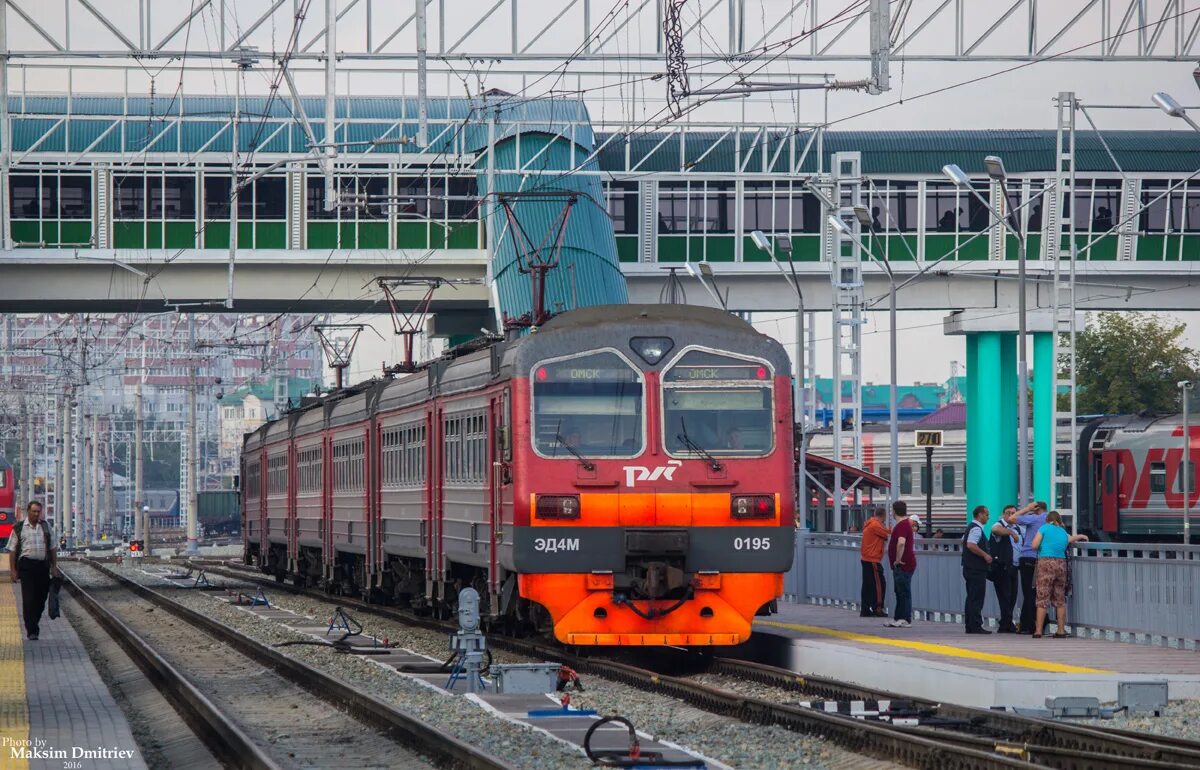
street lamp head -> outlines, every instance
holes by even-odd
[[[1182,117],[1186,114],[1186,110],[1172,97],[1165,92],[1160,91],[1152,95],[1152,102],[1169,116],[1178,118]]]
[[[775,237],[775,243],[781,253],[788,255],[792,254],[793,246],[790,236],[786,234],[780,234]]]
[[[872,231],[873,228],[873,220],[871,214],[865,206],[855,206],[852,211],[862,227]]]
[[[770,252],[771,250],[771,242],[767,235],[762,230],[756,230],[751,233],[752,240],[757,248],[763,251]]]
[[[712,277],[714,272],[710,263],[706,261],[702,261],[698,263],[698,267],[701,274],[707,277]]]
[[[1194,387],[1194,382],[1190,380],[1184,380],[1177,383],[1177,387],[1183,390],[1192,390]]]
[[[828,216],[828,221],[831,227],[838,233],[844,236],[848,236],[853,235],[847,226],[845,221],[836,215],[832,214]]]
[[[944,175],[948,177],[958,188],[969,189],[971,185],[969,178],[963,170],[956,164],[946,164],[942,170]]]
[[[996,156],[987,156],[984,160],[985,167],[989,178],[999,181],[1004,181],[1007,177],[1005,168],[1002,159]]]

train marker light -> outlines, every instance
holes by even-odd
[[[775,501],[772,495],[738,495],[731,498],[731,516],[738,519],[763,518],[772,518],[775,513]]]
[[[536,372],[536,379],[539,381],[546,381],[548,377],[548,370],[544,367],[539,367]]]
[[[764,367],[758,367],[755,372],[756,378],[761,380],[766,379],[768,375],[768,370]]]
[[[674,348],[674,341],[668,337],[635,337],[630,340],[630,345],[634,352],[648,364],[652,366],[656,364],[668,353]]]
[[[580,501],[578,495],[547,495],[537,497],[535,513],[536,517],[542,519],[578,519],[580,515]]]

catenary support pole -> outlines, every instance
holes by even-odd
[[[140,380],[135,387],[135,470],[134,503],[134,519],[135,523],[133,539],[148,541],[148,524],[143,509],[144,503],[144,420],[143,385]]]
[[[199,452],[197,432],[197,403],[196,320],[193,313],[189,318],[189,353],[187,406],[188,410],[187,442],[188,462],[187,491],[188,508],[187,515],[187,554],[192,555],[198,554],[197,533],[197,475],[200,471]]]

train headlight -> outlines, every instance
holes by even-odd
[[[578,519],[580,515],[580,500],[578,495],[547,495],[538,497],[536,501],[535,516],[540,519]]]
[[[668,353],[674,348],[674,341],[668,337],[635,337],[630,340],[630,345],[634,352],[648,364],[652,366],[656,364]]]
[[[775,498],[771,495],[738,495],[731,498],[731,516],[738,519],[773,518],[775,514]]]

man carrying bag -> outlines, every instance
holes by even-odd
[[[39,625],[51,585],[52,574],[56,577],[60,576],[56,561],[56,551],[49,523],[42,519],[42,503],[33,500],[27,507],[27,519],[15,524],[8,544],[10,576],[12,581],[21,583],[24,621],[29,640],[39,639]]]

